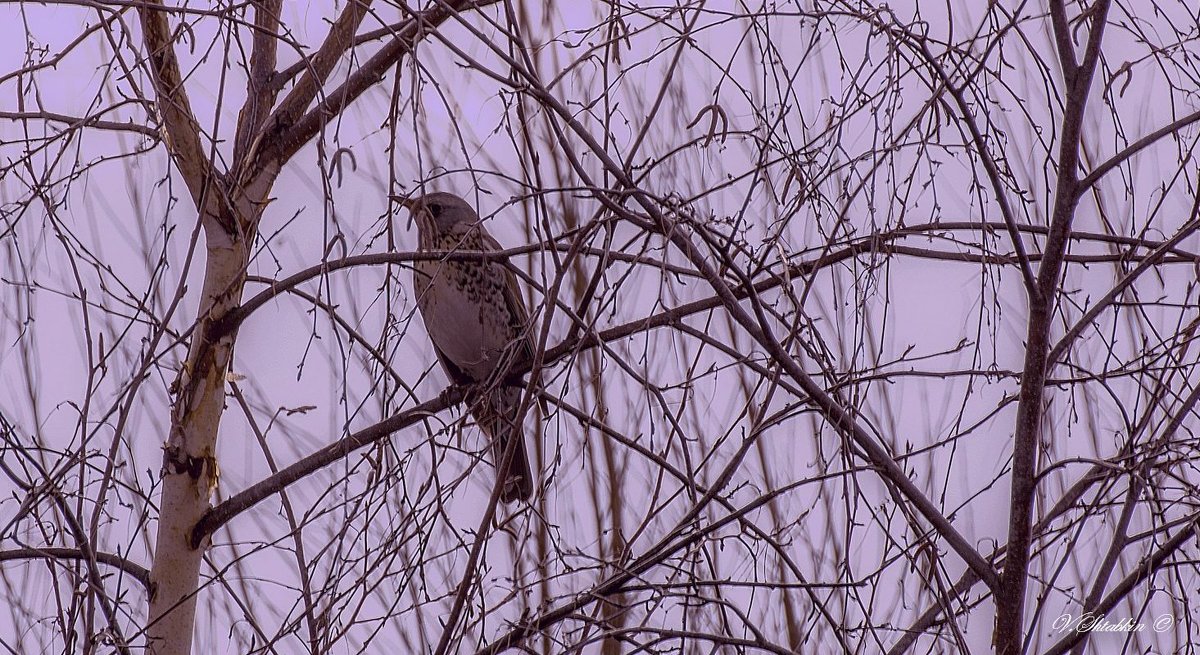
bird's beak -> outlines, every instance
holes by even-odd
[[[418,203],[417,199],[413,197],[394,195],[389,197],[411,211]]]
[[[411,230],[412,228],[415,214],[420,203],[417,198],[411,197],[405,197],[393,195],[391,198],[409,210],[409,215],[407,227],[406,229]]]

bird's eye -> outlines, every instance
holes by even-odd
[[[434,218],[439,217],[443,209],[442,205],[438,203],[431,203],[427,205],[429,211]]]

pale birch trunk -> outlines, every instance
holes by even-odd
[[[264,0],[254,3],[254,28],[246,101],[239,113],[230,171],[217,171],[206,141],[214,130],[201,128],[192,111],[174,49],[175,37],[167,17],[172,10],[155,0],[147,0],[138,10],[162,133],[175,167],[199,211],[206,241],[204,282],[188,356],[174,384],[170,434],[164,446],[159,524],[152,567],[147,635],[149,652],[155,655],[186,655],[191,652],[202,560],[209,542],[207,533],[196,533],[197,525],[211,507],[210,499],[219,479],[217,451],[219,425],[225,406],[225,385],[239,322],[230,315],[239,308],[254,239],[272,187],[283,164],[325,127],[327,122],[380,80],[427,32],[457,12],[490,3],[455,0],[413,16],[335,88],[321,93],[339,59],[353,47],[357,29],[370,10],[371,0],[346,2],[322,43],[281,101],[275,103],[282,90],[275,80],[281,0]]]
[[[201,314],[187,361],[177,380],[169,440],[164,446],[162,493],[155,555],[151,570],[150,622],[148,632],[150,652],[159,655],[190,652],[201,562],[207,543],[195,548],[191,544],[192,528],[209,508],[211,493],[217,484],[219,473],[216,455],[218,428],[224,407],[225,381],[233,344],[232,332],[213,341],[209,337],[214,321],[239,304],[243,284],[247,249],[240,242],[208,245]]]
[[[210,499],[219,479],[219,466],[216,454],[220,421],[225,407],[225,385],[237,329],[224,319],[240,306],[253,233],[231,236],[223,227],[231,222],[210,214],[203,219],[207,243],[204,282],[197,321],[188,357],[172,389],[174,393],[170,435],[164,446],[162,477],[163,482],[155,555],[151,570],[148,637],[149,652],[155,655],[191,653],[201,562],[209,541],[206,537],[193,544],[193,529],[211,505]],[[249,200],[243,190],[234,190],[237,206],[236,225],[256,226],[266,196],[275,178],[275,171],[263,171],[252,182],[254,200]]]

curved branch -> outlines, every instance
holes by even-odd
[[[82,550],[74,548],[52,547],[22,548],[0,551],[0,562],[7,561],[16,561],[34,559],[64,559],[84,561],[88,561],[89,557]],[[117,568],[131,576],[148,591],[150,590],[149,570],[125,558],[115,554],[96,551],[93,556],[96,562]]]
[[[394,415],[339,440],[246,489],[207,511],[193,529],[192,542],[196,544],[236,516],[288,485],[315,472],[319,469],[418,421],[460,402],[465,397],[462,389],[453,387],[444,391],[436,398]],[[634,320],[599,332],[593,332],[560,344],[546,351],[542,361],[545,367],[571,354],[638,333],[676,324],[685,317],[722,306],[721,297],[713,296],[677,306],[646,318]],[[428,253],[387,253],[378,255],[368,255],[338,260],[338,268],[369,262],[380,263],[394,263],[397,257],[423,256]],[[737,287],[732,292],[741,298],[778,286],[784,282],[785,276],[774,276],[749,288]],[[512,377],[519,377],[531,369],[531,361],[518,361],[510,368]],[[261,301],[248,309],[253,310],[280,291],[273,286],[269,295],[259,294]],[[324,268],[336,262],[302,272],[309,277],[331,268]],[[452,253],[456,256],[479,257],[480,253]],[[298,284],[293,279],[302,275],[297,274],[280,283]],[[239,316],[244,319],[248,311],[238,311]],[[809,264],[794,267],[801,271]]]

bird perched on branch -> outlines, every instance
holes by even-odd
[[[440,363],[452,382],[459,385],[486,385],[483,389],[470,393],[466,400],[480,428],[490,440],[495,463],[502,480],[500,499],[508,504],[532,496],[533,479],[518,411],[523,391],[496,378],[503,377],[512,362],[532,356],[533,344],[527,330],[528,314],[514,275],[499,261],[442,258],[416,261],[413,268],[417,302]],[[418,224],[419,251],[500,251],[500,245],[483,227],[475,210],[463,199],[449,193],[437,192],[414,198],[399,199]],[[511,441],[514,449],[506,474],[503,470],[504,455]]]

